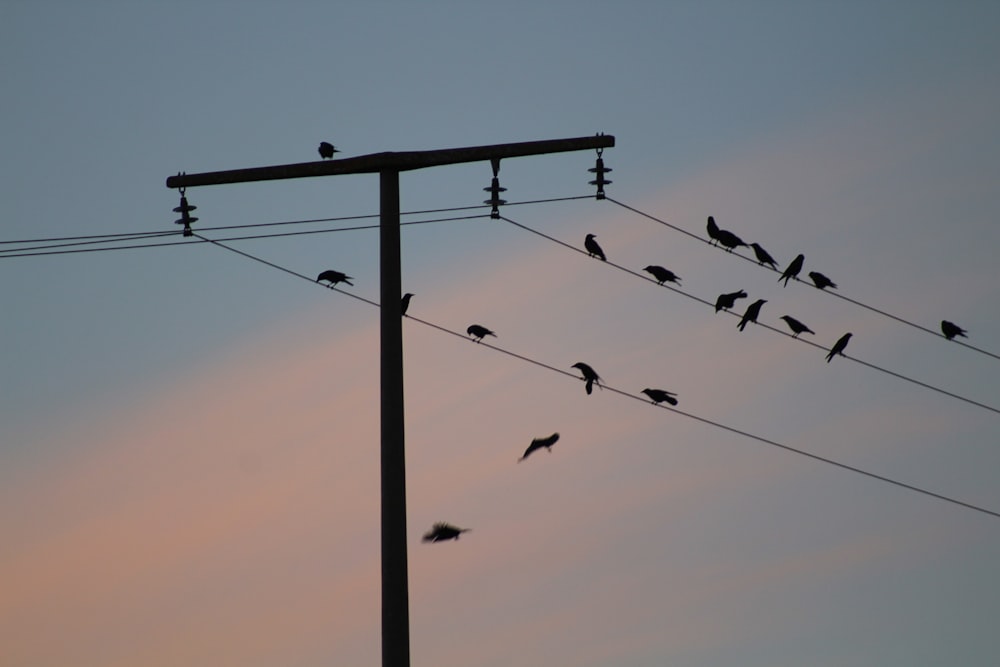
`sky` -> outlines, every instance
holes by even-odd
[[[370,229],[227,242],[274,267],[208,243],[52,255],[53,238],[178,231],[168,175],[313,161],[323,139],[349,156],[610,134],[608,201],[592,198],[593,151],[503,160],[504,220],[490,220],[482,209],[404,215],[402,238],[403,289],[415,295],[403,323],[411,665],[445,667],[650,665],[971,666],[996,664],[1000,542],[1000,292],[998,202],[1000,8],[984,2],[455,2],[8,2],[0,6],[0,196],[0,306],[3,312],[0,397],[0,663],[27,667],[380,664],[378,308],[308,280],[329,267],[354,277],[342,291],[378,302],[378,232]],[[372,219],[236,230],[212,228],[378,214],[378,177],[356,175],[187,189],[206,239],[373,224]],[[478,206],[487,196],[491,165],[474,163],[402,173],[401,208],[409,212]],[[797,281],[782,288],[774,272],[705,243],[708,216],[747,241],[763,244],[782,268],[798,253],[858,305]],[[701,303],[740,289],[765,303],[757,324],[738,331],[737,318]],[[419,539],[437,520],[472,529],[457,541],[427,545]],[[648,386],[676,392],[680,414],[632,398]],[[639,277],[653,263],[681,275],[681,294]],[[786,313],[809,325],[816,348],[782,335]],[[609,387],[586,394],[572,364],[593,365]],[[945,318],[968,330],[967,347],[931,334]],[[516,462],[534,437],[561,433],[553,449]],[[462,338],[472,322],[497,332],[487,343],[531,361]],[[595,233],[608,263],[576,252]],[[854,333],[843,358],[823,355],[844,332]]]

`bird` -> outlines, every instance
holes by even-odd
[[[748,322],[752,322],[756,323],[761,307],[768,301],[764,299],[759,299],[748,306],[738,326],[739,330],[743,331]]]
[[[944,335],[948,340],[952,340],[957,336],[966,337],[967,330],[963,329],[957,325],[947,320],[941,320],[941,329]]]
[[[787,286],[789,280],[797,277],[802,268],[804,260],[804,254],[799,254],[794,258],[786,268],[777,282],[785,281],[783,286]]]
[[[477,324],[472,324],[467,329],[468,335],[475,338],[476,342],[480,342],[486,336],[492,336],[496,337],[495,333],[487,328]]]
[[[641,391],[651,398],[653,404],[658,404],[664,401],[675,407],[678,403],[675,397],[676,393],[658,389],[647,388]]]
[[[349,285],[354,285],[349,281],[353,279],[342,272],[330,269],[332,270],[326,270],[320,273],[315,282],[326,281],[330,281],[330,288],[341,282],[343,282]]]
[[[846,333],[837,341],[826,356],[827,363],[829,363],[835,355],[839,354],[843,355],[843,352],[852,336],[852,333]]]
[[[587,234],[585,240],[584,245],[589,255],[593,257],[595,256],[604,261],[606,261],[606,256],[602,249],[595,239],[595,234]]]
[[[323,140],[318,147],[318,151],[322,159],[332,159],[335,152],[342,152],[337,149],[331,144]]]
[[[665,282],[674,282],[680,285],[680,277],[675,274],[671,271],[661,266],[655,265],[650,265],[642,269],[645,271],[653,275],[657,282],[661,285]]]
[[[522,461],[538,449],[544,448],[551,453],[551,447],[558,441],[560,436],[558,432],[544,438],[534,438],[524,453],[518,460],[518,462]]]
[[[750,246],[753,250],[760,265],[766,264],[770,265],[772,269],[777,270],[777,266],[776,262],[767,251],[759,243],[751,243]]]
[[[579,369],[586,383],[586,392],[588,395],[592,393],[592,389],[595,382],[600,388],[601,378],[592,367],[583,362],[578,362],[571,367]]]
[[[713,216],[708,216],[707,221],[707,232],[709,236],[712,241],[710,243],[714,244],[714,242],[717,242],[720,229],[717,225]]]
[[[780,319],[784,320],[788,326],[793,332],[793,338],[802,333],[806,333],[815,334],[815,332],[810,329],[804,324],[791,316],[783,315]]]
[[[836,288],[836,284],[823,274],[815,271],[813,271],[808,274],[816,287],[823,290],[825,287]]]
[[[721,294],[717,299],[715,309],[716,314],[719,310],[724,309],[729,310],[734,306],[737,299],[746,298],[747,294],[743,289],[736,292]]]
[[[422,542],[439,542],[453,539],[457,541],[463,532],[468,532],[472,529],[464,528],[460,528],[444,522],[438,522],[432,525],[432,529],[423,536]]]
[[[414,294],[410,293],[403,294],[401,301],[401,315],[405,315],[409,306],[410,300]]]
[[[732,250],[739,246],[747,246],[747,244],[735,234],[727,230],[719,230],[717,234],[717,239],[721,245],[726,247],[728,252],[732,252]]]

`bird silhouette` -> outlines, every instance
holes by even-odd
[[[748,306],[738,326],[739,330],[743,331],[748,322],[752,322],[756,323],[758,317],[762,306],[768,301],[764,299],[759,299]]]
[[[332,159],[335,152],[342,152],[337,149],[331,144],[323,140],[318,147],[318,151],[322,159]]]
[[[657,282],[661,285],[665,282],[674,282],[680,285],[680,277],[675,274],[671,271],[661,266],[655,265],[650,265],[642,269],[645,271],[653,275]]]
[[[585,389],[588,395],[592,393],[592,389],[595,382],[600,388],[601,384],[601,378],[591,366],[583,362],[578,362],[571,367],[579,369],[586,383]]]
[[[784,280],[784,286],[787,286],[788,281],[793,278],[796,278],[800,272],[803,266],[804,258],[804,254],[799,254],[794,258],[786,268],[777,282]]]
[[[409,306],[410,300],[414,294],[410,293],[403,294],[401,301],[401,315],[405,315],[407,311]]]
[[[433,523],[432,529],[423,536],[422,542],[437,542],[449,540],[458,540],[460,535],[465,532],[468,532],[472,529],[464,528],[460,528],[444,522]]]
[[[852,333],[846,333],[837,341],[826,356],[827,363],[829,363],[835,355],[839,354],[843,355],[843,352],[852,336]]]
[[[675,397],[676,393],[658,389],[647,388],[641,391],[651,398],[653,404],[658,404],[664,401],[675,407],[678,403]]]
[[[522,461],[538,449],[545,448],[551,453],[551,447],[558,441],[560,436],[558,432],[544,438],[534,438],[524,453],[518,460],[518,462]]]
[[[838,286],[823,274],[815,271],[813,271],[808,274],[816,287],[820,289],[824,289],[828,287],[833,288]]]
[[[606,256],[602,249],[595,239],[595,234],[587,234],[585,240],[584,246],[590,256],[594,257],[595,256],[604,261],[606,261]]]
[[[476,339],[476,342],[480,342],[486,336],[492,336],[496,337],[495,333],[489,329],[478,324],[472,324],[467,329],[467,334]]]
[[[723,309],[728,310],[733,308],[737,299],[743,298],[747,298],[747,292],[740,290],[736,292],[721,294],[717,299],[715,309],[716,313]]]
[[[947,320],[941,320],[941,331],[948,340],[952,340],[957,336],[966,337],[967,330],[963,329],[957,325]]]
[[[717,234],[717,238],[720,244],[726,247],[727,251],[730,252],[737,247],[742,246],[747,246],[747,244],[735,234],[727,230],[719,230]]]
[[[797,337],[800,333],[806,333],[815,334],[815,332],[810,329],[804,324],[791,316],[783,315],[780,319],[784,320],[788,326],[793,332],[793,337]]]
[[[760,265],[766,264],[770,265],[772,269],[777,270],[777,266],[776,262],[766,250],[758,243],[751,243],[750,246],[753,250]]]
[[[354,285],[349,281],[353,278],[339,271],[333,270],[325,270],[319,274],[315,282],[326,281],[330,282],[330,287],[334,287],[338,283],[343,282],[349,285]]]
[[[719,229],[713,216],[708,216],[707,221],[707,233],[711,240],[710,244],[713,244],[719,240]]]

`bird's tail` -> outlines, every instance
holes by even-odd
[[[594,383],[593,379],[588,379],[586,382],[586,386],[585,388],[588,395],[592,394],[593,384]]]

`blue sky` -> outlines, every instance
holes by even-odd
[[[970,344],[1000,354],[997,181],[1000,11],[983,3],[880,2],[462,3],[6,3],[0,11],[2,241],[175,230],[170,174],[310,161],[324,139],[351,155],[611,134],[609,196],[703,237],[706,217],[767,248],[783,266],[800,251],[847,296],[934,330],[944,318],[968,328]],[[379,660],[377,309],[209,245],[26,257],[0,253],[0,306],[4,311],[0,431],[0,645],[12,665],[369,665]],[[407,442],[412,665],[994,665],[1000,523],[997,518],[836,468],[604,390],[588,397],[574,380],[405,320]],[[586,360],[615,388],[634,393],[652,385],[677,392],[684,411],[767,439],[998,512],[999,414],[838,357],[753,325],[738,333],[733,318],[500,221],[478,219],[413,226],[402,231],[404,290],[415,292],[412,315],[459,332],[476,321],[497,331],[497,345],[560,369]],[[684,291],[707,300],[741,288],[765,303],[760,322],[783,329],[783,313],[806,321],[823,347],[852,330],[848,355],[997,409],[1000,362],[800,284],[779,287],[775,275],[605,200],[505,207],[507,217],[578,247],[594,232],[612,261],[633,270],[659,263],[682,275]],[[377,177],[352,176],[189,189],[201,228],[377,213]],[[351,293],[378,300],[377,232],[358,231],[239,242],[233,246],[308,276],[335,267],[357,278]],[[499,177],[510,201],[586,195],[593,153],[504,160]],[[409,211],[479,204],[492,174],[488,164],[471,164],[403,174],[402,208]],[[421,545],[419,536],[438,519],[474,528],[457,543]],[[515,463],[532,437],[562,433],[553,451]]]

